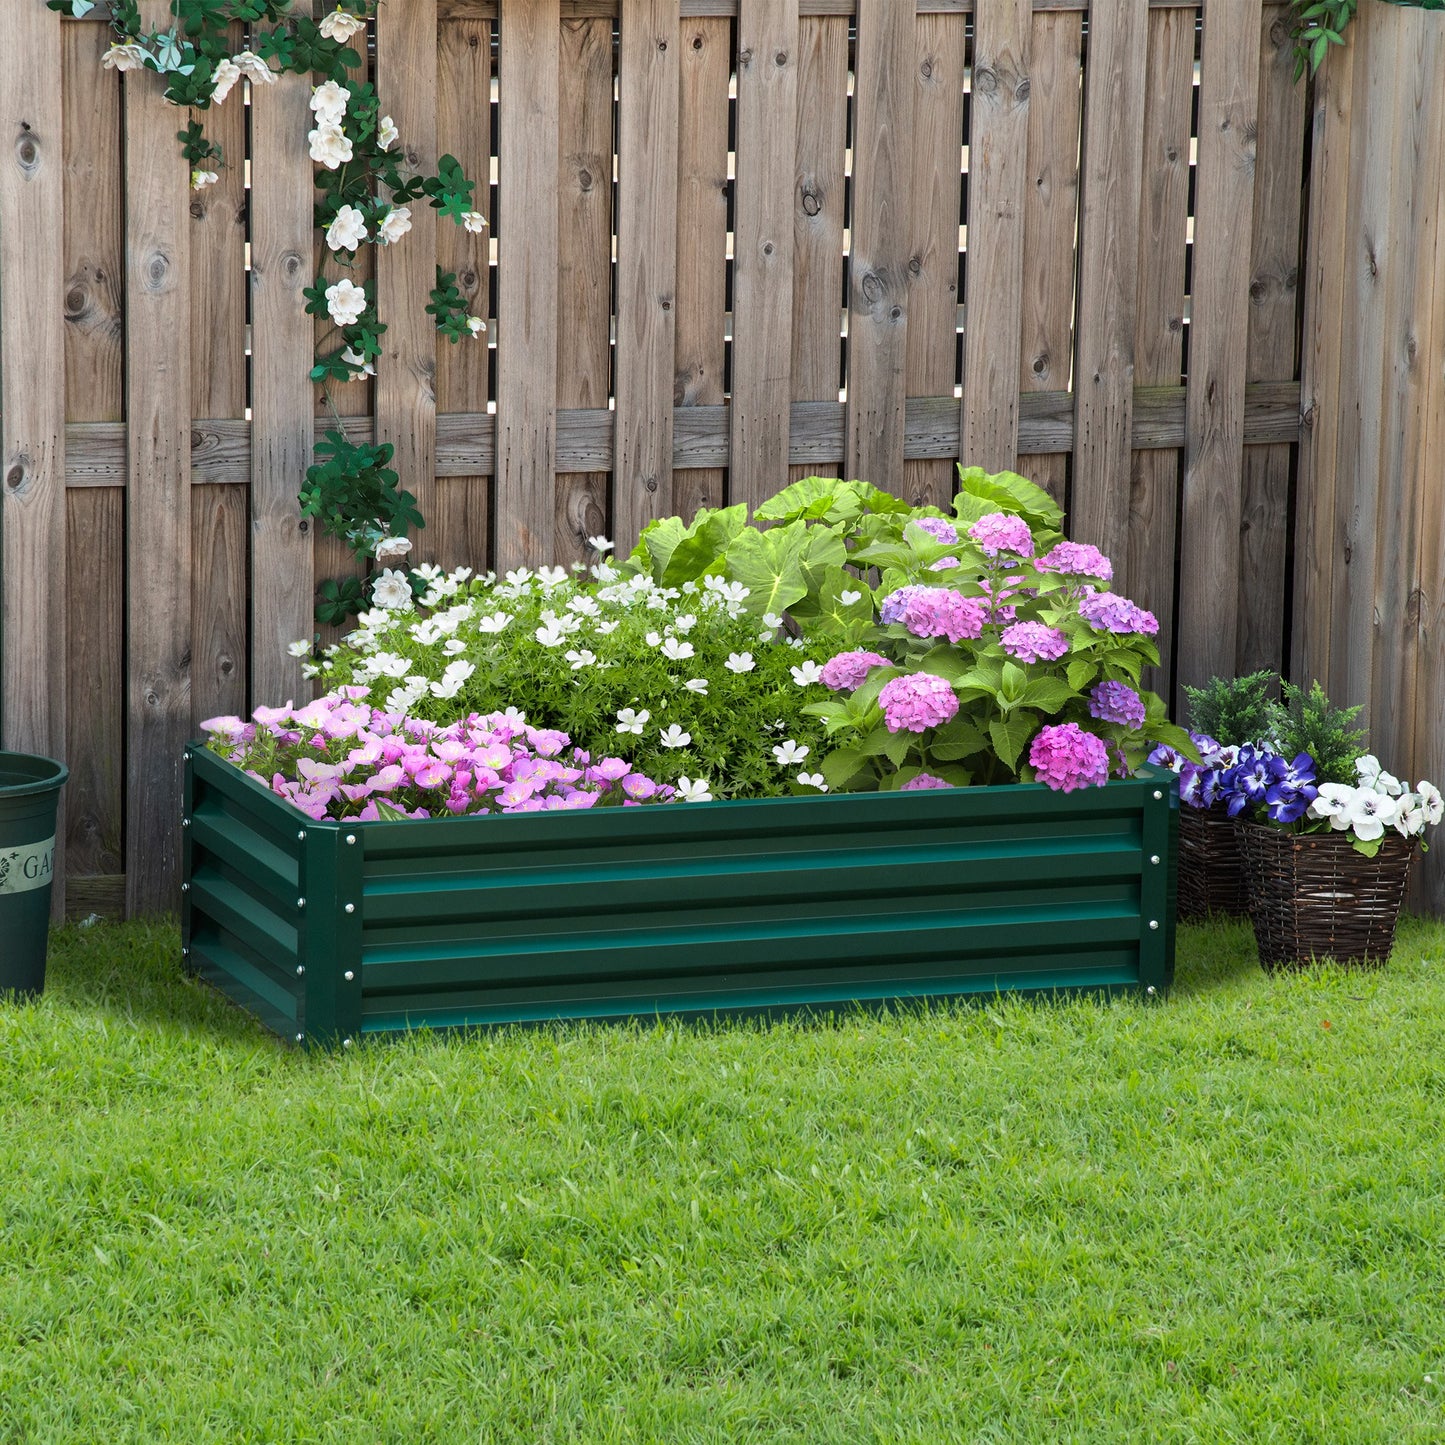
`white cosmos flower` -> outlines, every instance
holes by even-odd
[[[372,588],[372,600],[374,605],[389,610],[409,610],[412,605],[413,598],[411,584],[402,572],[392,569],[384,569],[374,581]]]
[[[377,223],[376,237],[378,244],[387,245],[395,243],[411,229],[411,211],[409,206],[397,206],[389,209]]]
[[[746,651],[741,653],[734,652],[730,654],[724,665],[730,671],[736,674],[743,674],[754,670],[756,664],[751,653]]]
[[[814,773],[800,772],[797,777],[797,782],[802,785],[815,788],[824,793],[828,792],[829,788],[822,773]]]
[[[475,234],[479,234],[486,228],[487,224],[485,217],[478,211],[464,212],[461,218],[461,223],[468,232]]]
[[[382,117],[378,123],[377,138],[378,144],[381,149],[386,150],[398,139],[399,132],[391,116],[387,115]]]
[[[682,641],[672,637],[668,637],[663,640],[662,649],[662,654],[671,660],[678,661],[690,659],[695,655],[695,648],[690,642]]]
[[[1367,789],[1359,789],[1355,794],[1345,814],[1346,825],[1360,841],[1372,841],[1383,836],[1384,830],[1395,821],[1397,805],[1394,799]]]
[[[815,661],[809,660],[798,666],[793,666],[790,670],[795,683],[800,686],[807,686],[815,684],[821,680],[822,666]]]
[[[265,84],[273,84],[277,79],[277,74],[269,66],[265,60],[253,51],[245,50],[232,57],[232,61],[243,74],[254,83]]]
[[[325,16],[319,24],[318,28],[323,36],[344,45],[353,35],[365,29],[366,23],[364,19],[344,10],[339,5],[336,9]]]
[[[342,279],[328,287],[325,292],[330,317],[337,326],[344,327],[355,324],[368,306],[365,290],[348,279]]]
[[[353,251],[368,237],[368,231],[363,213],[357,208],[349,204],[342,205],[326,230],[326,243],[332,251],[344,250]]]
[[[568,650],[564,656],[571,665],[572,670],[581,670],[596,663],[597,659],[595,654],[588,649],[581,650]]]
[[[313,90],[309,103],[319,125],[340,125],[345,116],[351,92],[334,80],[329,80]]]
[[[597,633],[601,635],[609,635],[616,630],[620,625],[620,621],[615,619],[609,619],[598,623],[596,629]]]
[[[684,775],[678,779],[677,788],[677,797],[684,802],[704,802],[713,800],[708,779],[693,780]]]
[[[359,353],[354,348],[347,346],[341,353],[341,360],[351,367],[351,375],[348,379],[353,380],[375,375],[375,368],[373,362]]]
[[[688,746],[692,740],[691,734],[683,730],[676,724],[671,724],[659,734],[659,741],[662,746],[672,749]]]
[[[586,539],[590,548],[600,554],[604,554],[614,549],[615,543],[601,534],[594,536],[590,536]]]
[[[312,651],[312,642],[308,639],[302,639],[289,644],[287,650],[290,656],[298,658],[309,656]]]
[[[862,597],[862,592],[854,590],[846,590],[839,593],[839,601],[845,606],[851,606],[860,601]]]
[[[102,62],[104,68],[112,68],[122,73],[130,70],[143,68],[148,53],[143,46],[135,41],[114,43],[103,53]]]
[[[337,170],[340,165],[350,162],[353,157],[352,141],[344,133],[338,124],[323,123],[308,133],[309,151],[311,159],[331,170]]]
[[[445,699],[457,696],[465,682],[472,676],[476,669],[474,664],[464,661],[455,661],[447,665],[440,681],[431,683],[430,690],[434,696]]]
[[[687,689],[701,695],[708,695],[708,680],[701,678],[693,678],[686,681],[684,685]]]
[[[616,717],[617,724],[616,731],[624,734],[628,733],[641,735],[644,726],[650,718],[650,712],[646,710],[637,711],[631,708],[623,708],[617,712]]]
[[[216,170],[196,169],[191,172],[191,187],[192,191],[198,191],[209,185],[213,185],[219,182],[219,175]]]
[[[793,764],[802,762],[810,754],[810,748],[806,745],[801,745],[789,737],[781,745],[775,745],[772,749],[773,754],[779,766],[789,766]]]
[[[373,554],[376,561],[383,564],[406,556],[412,549],[412,540],[403,536],[385,538],[376,544]]]
[[[210,99],[213,104],[221,104],[242,77],[242,71],[233,59],[225,58],[218,62],[213,73],[213,87]]]

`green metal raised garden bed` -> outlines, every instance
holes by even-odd
[[[316,823],[198,744],[187,751],[183,929],[185,964],[286,1038],[310,1044],[346,1043],[373,1032],[552,1020],[812,1009],[1022,990],[1163,990],[1173,976],[1177,797],[1173,777],[1161,773],[1063,795],[1035,785],[626,808],[421,821]]]

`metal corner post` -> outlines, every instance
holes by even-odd
[[[301,852],[300,947],[303,1007],[300,1040],[307,1047],[347,1046],[359,1035],[361,1023],[360,944],[361,938],[362,830],[329,823],[308,823],[297,832],[305,831]]]
[[[1177,818],[1179,803],[1176,780],[1158,772],[1143,781],[1141,831],[1142,873],[1140,895],[1140,985],[1146,993],[1161,992],[1172,984],[1174,968],[1177,888]]]

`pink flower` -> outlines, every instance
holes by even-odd
[[[989,557],[996,557],[1003,551],[1019,557],[1033,556],[1034,542],[1029,526],[1021,518],[1000,512],[987,514],[969,527],[969,535]]]
[[[1111,561],[1099,549],[1089,544],[1065,541],[1057,544],[1036,563],[1039,570],[1055,572],[1071,576],[1089,576],[1105,581],[1112,580],[1113,572]]]
[[[1096,630],[1105,630],[1117,634],[1136,633],[1154,636],[1159,630],[1158,618],[1121,595],[1085,588],[1079,602],[1079,614]]]
[[[915,673],[896,678],[887,683],[880,692],[879,701],[884,710],[886,726],[892,732],[906,731],[920,733],[948,721],[957,713],[959,705],[952,686],[942,678],[926,673]]]
[[[955,644],[964,639],[978,639],[987,620],[987,611],[979,600],[947,588],[910,587],[898,618],[913,635],[925,638],[943,637]]]
[[[1027,621],[1013,624],[1004,630],[1001,641],[1005,650],[1018,660],[1030,663],[1056,660],[1068,651],[1068,640],[1062,632],[1037,622]]]
[[[1068,792],[1087,786],[1102,786],[1108,780],[1110,764],[1109,752],[1103,740],[1072,722],[1042,727],[1031,743],[1029,762],[1038,781],[1057,791]]]
[[[851,692],[861,685],[871,667],[886,665],[886,659],[878,654],[870,651],[850,651],[837,654],[824,665],[821,674],[821,681],[832,690]]]
[[[907,791],[949,789],[953,786],[942,779],[926,773],[921,773],[900,786],[899,791]]]
[[[934,539],[947,545],[956,544],[959,539],[957,531],[953,524],[942,518],[922,517],[912,519],[915,524]]]

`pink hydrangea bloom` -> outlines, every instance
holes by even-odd
[[[1002,647],[1015,658],[1026,663],[1057,660],[1068,651],[1068,640],[1062,632],[1038,622],[1026,621],[1013,624],[1004,630],[1001,637]]]
[[[1089,544],[1066,541],[1057,544],[1037,562],[1038,570],[1055,572],[1071,576],[1089,576],[1105,581],[1112,580],[1113,570],[1110,559],[1097,548]]]
[[[899,791],[906,791],[948,789],[953,786],[942,779],[926,773],[921,773],[900,786]]]
[[[1110,765],[1109,751],[1103,740],[1071,722],[1043,727],[1035,737],[1030,747],[1029,762],[1037,779],[1055,791],[1068,792],[1088,786],[1102,786],[1108,780]]]
[[[920,528],[936,540],[947,545],[956,544],[959,539],[957,531],[953,524],[942,518],[923,517],[912,519]]]
[[[920,733],[946,722],[957,713],[959,705],[952,686],[942,678],[926,673],[915,673],[896,678],[887,683],[880,692],[879,701],[884,710],[886,726],[892,732],[906,731]]]
[[[822,667],[821,681],[833,691],[852,691],[861,685],[870,669],[875,666],[886,665],[886,659],[879,654],[869,651],[854,650],[837,654]]]
[[[1139,607],[1128,599],[1117,594],[1102,592],[1090,588],[1085,589],[1079,600],[1079,613],[1095,630],[1105,630],[1117,634],[1157,634],[1160,625],[1153,613]]]
[[[976,639],[981,635],[987,620],[987,611],[982,602],[947,588],[913,587],[898,619],[913,635],[924,638],[942,637],[955,644],[964,639]]]
[[[989,557],[996,557],[1003,552],[1022,557],[1033,556],[1034,542],[1029,526],[1021,518],[1002,512],[987,514],[971,525],[968,530],[969,535]]]

